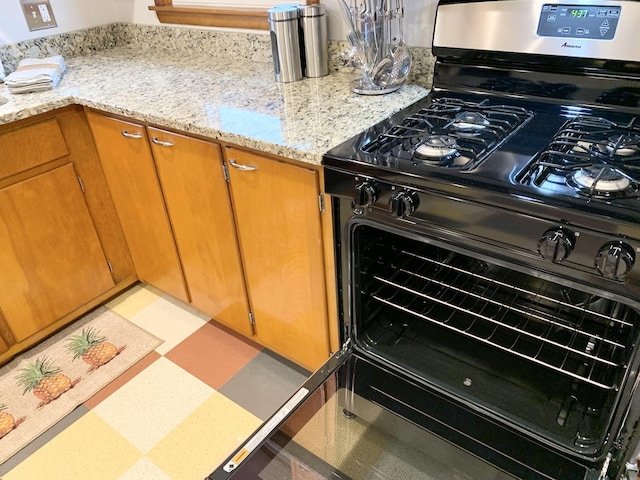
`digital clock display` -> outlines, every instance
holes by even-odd
[[[588,40],[613,40],[622,12],[622,6],[613,4],[601,5],[560,4],[546,3],[542,5],[537,34],[542,37],[570,38]]]
[[[587,18],[588,14],[588,9],[572,9],[569,11],[569,15],[574,18],[579,19],[583,18]]]

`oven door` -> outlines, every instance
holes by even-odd
[[[347,348],[335,355],[303,385],[291,399],[244,444],[210,475],[209,480],[273,480],[408,479],[503,480],[526,479],[598,479],[599,472],[530,442],[520,434],[504,427],[392,370],[366,356]],[[480,435],[468,436],[467,431],[473,431]]]

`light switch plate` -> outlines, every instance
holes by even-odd
[[[49,0],[20,0],[23,11],[28,27],[30,31],[56,27],[57,25]]]

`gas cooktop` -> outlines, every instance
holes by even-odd
[[[436,183],[461,185],[468,194],[477,196],[483,192],[500,192],[510,197],[529,199],[536,202],[616,215],[640,219],[640,121],[634,114],[611,109],[469,93],[435,92],[425,99],[384,121],[329,152],[325,157],[325,165],[354,169],[361,173],[406,186],[432,186]]]

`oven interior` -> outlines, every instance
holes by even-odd
[[[359,347],[434,387],[504,421],[573,452],[593,458],[600,454],[617,407],[628,366],[632,360],[639,317],[638,310],[624,303],[590,293],[579,285],[568,286],[545,279],[534,271],[527,273],[486,261],[471,253],[463,254],[421,238],[411,238],[366,224],[358,224],[352,228],[352,273],[354,336]]]

